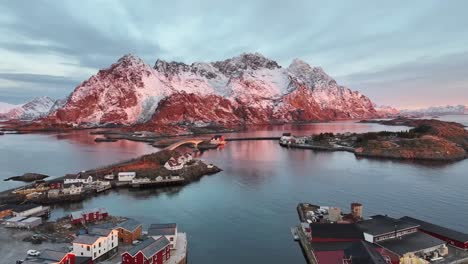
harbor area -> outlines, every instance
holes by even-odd
[[[7,226],[8,218],[0,221],[0,243],[14,247],[0,247],[0,253],[6,256],[6,263],[68,263],[83,264],[106,263],[139,263],[144,264],[157,259],[162,260],[166,263],[181,264],[187,263],[187,233],[179,232],[177,223],[155,223],[144,229],[142,223],[135,219],[113,216],[104,208],[92,208],[74,212],[54,221],[47,221],[46,217],[41,224],[27,229],[16,226]]]
[[[291,229],[293,239],[299,242],[308,263],[334,264],[369,263],[385,263],[389,264],[406,263],[468,263],[468,234],[407,216],[396,218],[386,215],[375,215],[368,217],[363,217],[363,204],[352,202],[349,213],[342,212],[341,208],[328,206],[321,206],[308,203],[301,203],[296,207],[301,224]]]

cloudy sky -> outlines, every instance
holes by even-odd
[[[57,98],[67,96],[79,82],[86,79],[100,68],[107,67],[124,54],[133,53],[153,65],[157,58],[187,62],[221,60],[246,52],[259,52],[286,67],[295,58],[300,58],[315,66],[320,66],[340,83],[367,95],[377,103],[405,108],[452,104],[468,104],[468,1],[460,0],[442,1],[438,0],[364,1],[298,1],[249,0],[243,1],[195,1],[191,0],[157,1],[41,1],[16,0],[0,2],[0,98],[2,102],[19,103],[41,94]]]

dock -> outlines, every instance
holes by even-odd
[[[353,147],[339,146],[334,146],[332,147],[316,145],[306,144],[288,144],[280,143],[280,146],[289,148],[306,149],[316,150],[327,151],[344,151],[348,152],[355,153],[355,149]]]
[[[177,235],[177,239],[176,248],[172,250],[171,251],[171,255],[170,259],[165,263],[169,264],[186,264],[187,262],[187,253],[188,249],[187,245],[188,245],[187,241],[187,237],[186,233],[178,233]]]
[[[143,188],[169,186],[177,185],[181,185],[186,183],[186,180],[183,178],[178,178],[180,179],[176,179],[158,180],[160,181],[154,180],[146,181],[134,182],[130,183],[131,187],[134,188]]]
[[[307,261],[307,263],[312,264],[318,264],[318,262],[313,253],[313,248],[312,248],[308,238],[301,226],[296,226],[295,228],[297,232],[298,240],[304,255]]]

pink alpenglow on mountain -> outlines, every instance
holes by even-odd
[[[158,130],[163,126],[201,126],[210,124],[229,125],[264,124],[282,122],[370,118],[379,116],[370,99],[360,93],[339,85],[319,67],[312,67],[303,61],[295,59],[288,68],[283,68],[274,61],[257,53],[241,55],[227,60],[209,63],[193,63],[189,65],[183,63],[158,60],[152,68],[140,59],[132,55],[126,55],[108,68],[100,71],[77,87],[62,106],[56,107],[46,119],[54,123],[80,125],[85,124],[102,125],[110,123],[121,125],[142,125],[148,129]]]

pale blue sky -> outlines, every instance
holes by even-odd
[[[406,108],[450,104],[468,104],[468,1],[433,1],[429,0],[399,1],[314,1],[310,0],[298,1],[247,0],[243,1],[113,1],[37,1],[18,0],[0,2],[0,59],[0,101],[19,103],[35,96],[46,95],[58,98],[67,96],[78,83],[92,75],[100,68],[107,67],[126,53],[133,53],[153,65],[157,58],[187,62],[220,60],[246,52],[259,52],[287,67],[293,58],[300,58],[315,66],[320,66],[340,83],[367,95],[377,103]]]

